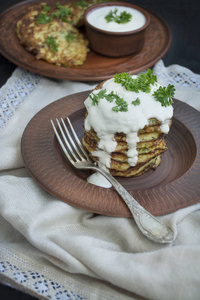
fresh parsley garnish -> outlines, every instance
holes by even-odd
[[[54,37],[50,36],[48,36],[46,40],[47,45],[48,45],[53,52],[57,52],[58,50],[58,43],[56,42]]]
[[[138,77],[138,81],[139,89],[144,92],[149,93],[151,90],[150,85],[154,85],[155,82],[157,82],[157,76],[155,75],[153,75],[153,70],[149,69],[148,69],[146,73],[141,73]]]
[[[170,84],[166,87],[161,87],[161,86],[154,92],[153,96],[155,97],[156,101],[158,101],[160,102],[162,106],[166,107],[172,104],[174,100],[170,99],[174,96],[175,92],[175,87],[172,85]]]
[[[106,21],[108,22],[112,22],[112,21],[117,23],[120,24],[128,23],[131,20],[132,16],[131,14],[125,11],[124,11],[119,14],[116,13],[118,13],[118,9],[116,7],[113,11],[111,10],[105,17]]]
[[[53,17],[61,19],[62,22],[67,22],[69,21],[65,18],[67,17],[71,14],[71,10],[68,8],[63,6],[58,3],[57,2],[57,6],[56,4],[58,10],[52,14]]]
[[[70,43],[74,41],[75,36],[71,33],[69,32],[66,37],[66,40]]]
[[[150,93],[151,89],[150,85],[155,85],[153,84],[157,82],[157,76],[153,75],[153,71],[149,68],[146,73],[141,73],[136,79],[132,78],[130,74],[125,73],[117,74],[114,77],[114,82],[118,83],[125,87],[127,90],[136,92],[137,93],[140,91],[147,93]],[[169,84],[167,87],[160,87],[155,91],[153,95],[156,100],[160,102],[162,106],[168,106],[172,104],[173,102],[171,98],[173,97],[175,92],[175,88],[174,86]]]
[[[93,93],[89,94],[90,99],[91,98],[93,106],[94,105],[98,105],[100,100],[101,99],[105,98],[108,102],[113,103],[111,102],[115,101],[116,106],[115,106],[111,109],[116,112],[123,111],[128,111],[128,103],[122,98],[116,94],[114,94],[113,90],[111,93],[107,94],[106,93],[106,89],[104,89],[95,94]]]
[[[46,3],[42,3],[42,7],[45,12],[49,12],[51,10],[50,6],[47,6]]]
[[[136,100],[132,101],[132,104],[136,106],[140,105],[140,100],[137,96]]]
[[[93,106],[94,105],[98,105],[100,99],[101,99],[105,97],[106,89],[102,90],[97,94],[95,94],[93,93],[89,94],[90,99],[91,98]]]
[[[115,112],[120,112],[118,111],[123,112],[129,111],[128,110],[128,103],[122,98],[121,98],[117,95],[116,94],[117,98],[116,96],[116,101],[115,101],[117,105],[111,109]]]
[[[116,94],[115,95],[113,91],[109,94],[105,95],[106,100],[111,103],[112,102],[119,96]]]
[[[125,73],[117,74],[114,77],[114,82],[119,83],[127,89],[127,90],[136,92],[137,93],[140,91],[142,91],[146,93],[149,93],[151,89],[150,88],[150,84],[154,85],[154,84],[157,80],[157,79],[156,75],[153,75],[153,71],[150,69],[148,69],[146,73],[144,73],[140,74],[136,79],[132,78],[130,74]]]
[[[133,91],[137,93],[141,91],[148,93],[151,91],[150,85],[154,85],[155,82],[157,82],[157,77],[153,73],[152,69],[148,69],[146,73],[141,73],[137,78],[132,78],[130,74],[124,73],[114,75],[114,82],[119,83],[123,86],[129,91]],[[112,90],[108,95],[106,89],[102,89],[97,94],[93,93],[89,94],[93,105],[98,105],[100,100],[104,98],[110,103],[115,102],[116,105],[111,109],[115,112],[124,112],[128,111],[128,103],[122,98],[117,94],[116,94]],[[160,87],[152,94],[155,100],[160,102],[162,106],[167,107],[173,103],[172,98],[175,93],[175,87],[170,84],[166,87]],[[141,102],[139,97],[138,97],[130,103],[134,104],[132,105],[138,106]]]
[[[80,1],[75,3],[75,5],[79,6],[83,8],[87,6],[86,2],[84,1],[86,0],[82,0]]]
[[[36,24],[46,24],[52,22],[52,18],[46,14],[44,13],[40,13],[42,14],[39,14],[36,20]]]

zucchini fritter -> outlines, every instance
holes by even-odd
[[[48,62],[56,65],[69,67],[73,66],[82,65],[86,58],[88,50],[88,42],[80,32],[71,23],[71,21],[64,21],[69,16],[60,17],[59,14],[59,10],[44,11],[46,6],[35,6],[17,23],[16,32],[21,44],[29,51],[34,53],[36,55],[36,59],[42,59]],[[64,6],[62,6],[63,10]]]

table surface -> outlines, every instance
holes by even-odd
[[[187,68],[196,73],[200,74],[200,36],[198,31],[200,28],[200,20],[199,16],[200,10],[200,1],[192,0],[177,0],[179,1],[170,0],[166,1],[162,0],[130,0],[127,2],[132,2],[137,5],[139,5],[152,10],[165,19],[171,29],[172,35],[172,43],[170,49],[163,59],[165,66],[168,66],[174,64],[178,64]],[[37,299],[29,295],[25,294],[10,287],[0,284],[0,294],[4,295],[4,299],[15,299],[26,300]],[[16,66],[0,55],[0,87],[4,84],[11,75]],[[0,13],[9,7],[22,1],[19,0],[0,0]]]

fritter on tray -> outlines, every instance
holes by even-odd
[[[168,133],[172,123],[173,110],[171,97],[174,95],[175,88],[169,84],[167,88],[159,85],[156,77],[149,68],[147,73],[136,76],[132,76],[126,73],[117,74],[112,78],[102,83],[95,88],[85,101],[86,112],[84,124],[84,131],[83,144],[89,153],[91,159],[103,168],[108,170],[114,176],[120,176],[125,177],[138,176],[146,172],[151,168],[155,168],[161,163],[161,154],[167,150],[166,142],[164,137]]]

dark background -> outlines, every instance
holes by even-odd
[[[168,66],[172,64],[178,64],[188,68],[195,73],[200,74],[200,1],[198,0],[129,0],[129,2],[152,10],[165,19],[171,29],[172,35],[172,43],[170,49],[163,59],[165,66]],[[30,299],[36,299],[11,288],[0,284],[0,291],[1,299],[16,299],[23,300]],[[11,75],[16,66],[0,55],[0,88]],[[20,2],[19,0],[0,0],[0,13],[9,7]]]

